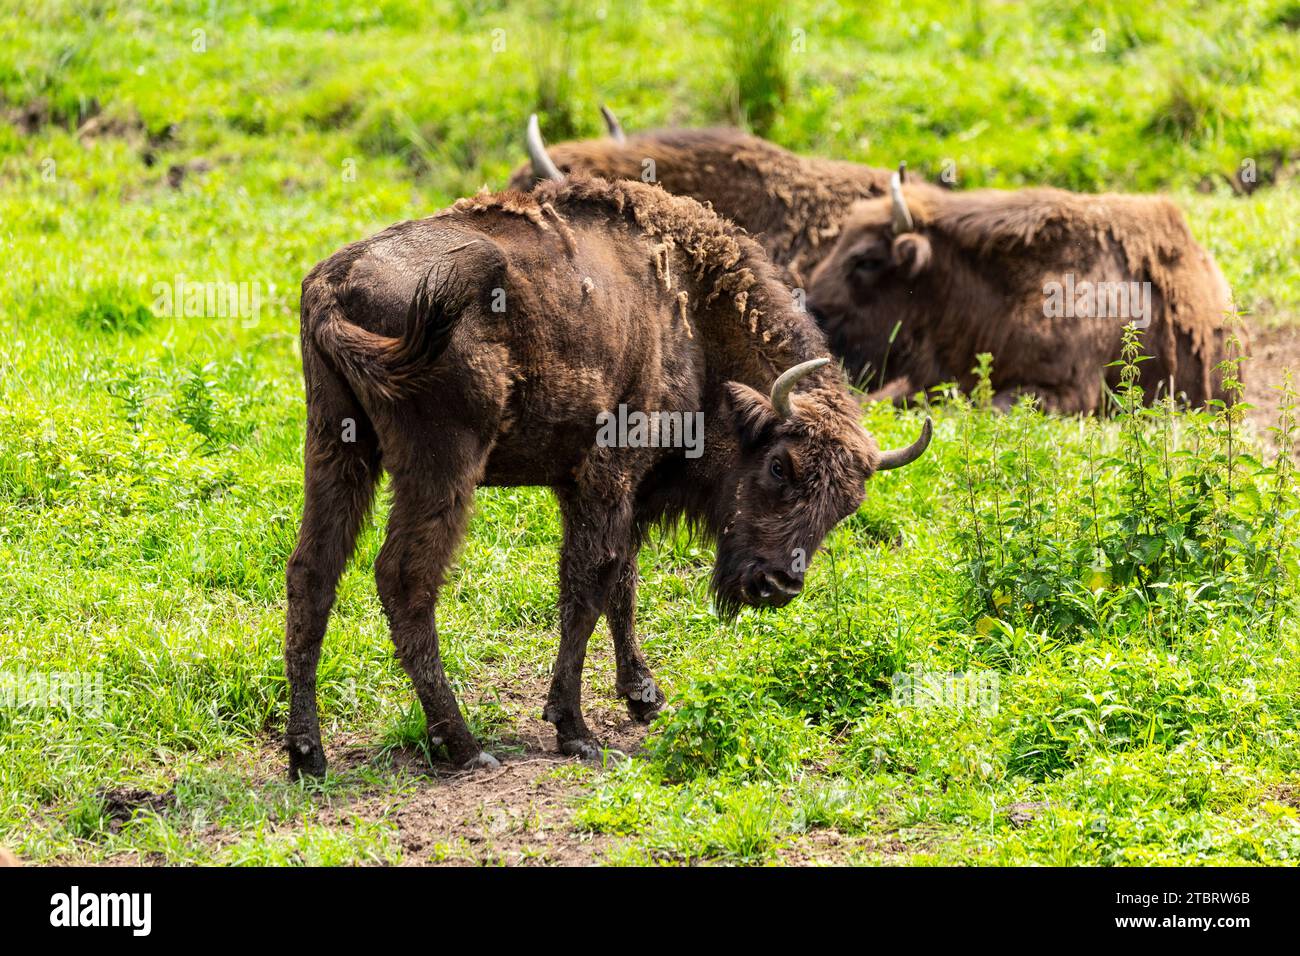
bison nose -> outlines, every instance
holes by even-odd
[[[804,572],[789,571],[783,568],[768,568],[765,575],[775,583],[777,589],[792,596],[796,595],[801,591],[804,581]]]
[[[770,607],[781,607],[788,603],[801,592],[802,585],[802,575],[796,576],[781,569],[759,571],[752,580],[749,589],[756,605]]]

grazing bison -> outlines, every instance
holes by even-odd
[[[890,171],[847,162],[800,156],[764,140],[733,129],[668,129],[625,136],[611,113],[602,107],[611,135],[608,139],[563,143],[547,148],[558,171],[612,180],[627,179],[656,182],[669,192],[710,204],[714,210],[754,235],[774,263],[788,270],[787,282],[797,287],[828,250],[849,208],[857,201],[887,193]],[[525,191],[548,174],[535,161],[514,171],[509,186]]]
[[[1141,365],[1141,381],[1149,401],[1170,384],[1191,406],[1226,397],[1216,365],[1229,356],[1224,318],[1232,310],[1229,288],[1211,256],[1196,243],[1176,206],[1161,198],[1114,195],[1087,196],[1046,188],[1009,192],[990,190],[956,193],[906,181],[895,173],[890,196],[856,204],[833,248],[810,276],[806,304],[853,376],[888,393],[909,394],[950,380],[971,388],[978,353],[993,354],[992,384],[1003,406],[1025,391],[1038,396],[1046,409],[1076,414],[1099,410],[1104,398],[1103,382],[1114,388],[1120,369],[1106,366],[1120,357],[1123,327],[1131,321],[1141,329],[1143,351],[1153,357]]]
[[[641,183],[592,180],[543,183],[529,195],[513,191],[464,199],[430,218],[398,224],[340,251],[311,270],[301,289],[301,342],[308,412],[304,514],[298,545],[289,562],[286,660],[292,700],[286,738],[292,776],[325,771],[315,697],[317,664],[335,589],[384,468],[392,478],[389,529],[375,566],[378,589],[397,651],[425,710],[429,736],[462,765],[494,766],[467,727],[443,670],[433,611],[478,485],[546,485],[558,497],[564,528],[560,567],[560,647],[543,716],[556,725],[560,751],[592,758],[600,752],[580,713],[580,680],[587,641],[600,614],[607,614],[614,638],[618,688],[634,717],[648,720],[663,702],[633,634],[638,544],[649,524],[685,519],[717,542],[712,588],[719,610],[783,606],[802,589],[804,562],[838,521],[858,509],[872,473],[908,464],[926,449],[931,427],[908,449],[881,452],[859,423],[859,410],[836,366],[828,364],[824,336],[794,302],[758,246],[704,206]],[[619,406],[666,416],[668,437],[598,441],[599,421]],[[693,452],[673,441],[672,422],[702,415],[704,443]]]

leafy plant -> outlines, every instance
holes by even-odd
[[[787,713],[765,695],[766,680],[741,674],[726,674],[697,681],[656,724],[657,734],[650,746],[650,757],[668,780],[685,780],[704,774],[732,774],[747,778],[784,777],[796,771],[811,752],[811,733],[802,719]]]

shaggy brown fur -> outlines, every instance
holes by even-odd
[[[1092,412],[1104,403],[1103,378],[1113,389],[1120,370],[1105,366],[1119,358],[1124,319],[1099,306],[1087,317],[1046,316],[1048,283],[1111,283],[1150,283],[1150,325],[1142,333],[1143,350],[1155,357],[1140,367],[1148,401],[1170,383],[1192,406],[1225,396],[1216,364],[1228,356],[1225,315],[1232,310],[1228,286],[1210,255],[1196,243],[1177,207],[1161,198],[1114,195],[1086,196],[1053,189],[952,193],[921,183],[903,187],[915,229],[896,235],[890,198],[862,202],[855,206],[833,251],[811,276],[807,304],[851,372],[867,385],[909,394],[950,380],[971,388],[978,353],[993,354],[993,384],[1003,405],[1022,392],[1036,393],[1046,408],[1066,412]]]
[[[580,680],[586,644],[600,614],[607,614],[614,637],[618,688],[636,718],[649,718],[663,701],[633,635],[637,553],[643,531],[654,522],[687,519],[719,544],[712,585],[720,609],[786,604],[801,588],[804,566],[792,554],[811,555],[833,525],[861,504],[864,482],[879,467],[895,466],[859,426],[856,404],[834,365],[808,375],[784,418],[766,394],[779,372],[826,353],[823,335],[793,301],[756,244],[698,204],[639,183],[584,180],[467,199],[428,219],[402,223],[344,249],[315,267],[303,283],[301,329],[308,409],[305,505],[299,543],[289,563],[286,665],[292,694],[287,740],[292,774],[320,774],[325,768],[315,701],[316,668],[335,587],[367,511],[381,467],[390,473],[394,500],[375,576],[397,651],[425,709],[430,738],[461,764],[492,764],[466,726],[442,668],[434,617],[439,588],[464,531],[477,485],[547,485],[557,493],[565,526],[560,568],[561,644],[545,709],[564,752],[591,757],[599,752],[581,716]],[[604,447],[597,442],[597,416],[624,404],[631,409],[704,414],[703,454],[691,459],[680,448]]]
[[[714,210],[754,235],[774,262],[790,271],[790,284],[798,286],[828,251],[850,206],[856,201],[886,193],[890,172],[848,162],[799,156],[769,142],[733,129],[716,129],[671,129],[634,134],[621,144],[612,139],[569,142],[547,147],[551,158],[562,172],[613,180],[622,179],[657,182],[669,192],[710,204]],[[535,182],[531,164],[517,168],[510,181],[511,188],[529,190]]]

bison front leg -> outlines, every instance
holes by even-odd
[[[581,710],[581,681],[587,643],[617,581],[630,559],[635,562],[630,502],[617,500],[585,490],[557,491],[564,521],[564,538],[560,566],[560,601],[561,641],[543,717],[556,726],[560,752],[590,760],[600,760],[601,747],[586,726]]]
[[[606,611],[614,644],[617,671],[616,688],[619,695],[625,698],[630,716],[643,724],[649,722],[665,704],[665,698],[655,681],[636,639],[635,632],[635,618],[638,571],[636,559],[634,555],[625,564],[617,578],[609,598]]]

